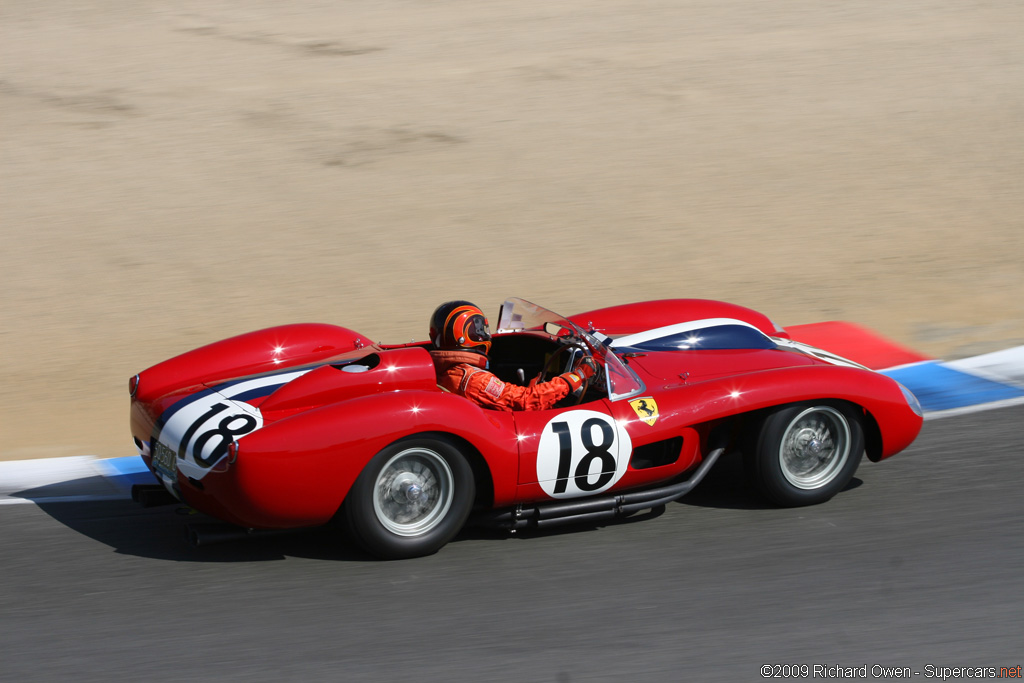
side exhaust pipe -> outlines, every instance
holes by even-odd
[[[245,539],[270,537],[292,533],[292,529],[273,529],[267,530],[246,528],[224,523],[193,523],[185,526],[186,538],[190,546],[197,548]]]
[[[567,524],[600,522],[667,504],[687,494],[701,481],[726,449],[721,446],[710,453],[687,480],[667,486],[602,498],[563,502],[538,504],[531,506],[520,505],[509,511],[487,514],[477,521],[478,524],[497,526],[513,533],[521,529],[539,529]]]

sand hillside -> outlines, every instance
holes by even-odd
[[[525,297],[566,313],[642,299],[691,296],[726,299],[762,310],[784,325],[838,318],[857,321],[911,346],[947,359],[1024,343],[1024,5],[1015,0],[982,3],[777,0],[768,4],[729,0],[478,1],[416,0],[277,1],[5,0],[0,10],[0,230],[0,459],[134,453],[127,431],[127,377],[158,360],[227,335],[290,321],[341,323],[387,342],[423,338],[432,307],[449,298],[471,298],[493,314],[506,294]]]

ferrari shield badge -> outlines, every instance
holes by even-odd
[[[652,397],[645,397],[630,401],[631,406],[641,420],[653,427],[659,415],[657,403]]]

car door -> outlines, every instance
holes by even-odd
[[[613,417],[608,400],[604,399],[575,407],[516,412],[514,417],[519,449],[519,469],[520,499],[573,498],[597,494],[612,488],[626,472],[632,447],[629,435],[619,421]]]

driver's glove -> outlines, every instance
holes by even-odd
[[[558,376],[568,383],[572,393],[577,391],[587,383],[596,373],[596,363],[590,356],[583,356],[572,371]]]
[[[585,380],[590,380],[597,372],[597,364],[593,357],[588,355],[583,355],[577,362],[572,372],[574,372],[583,376]]]

